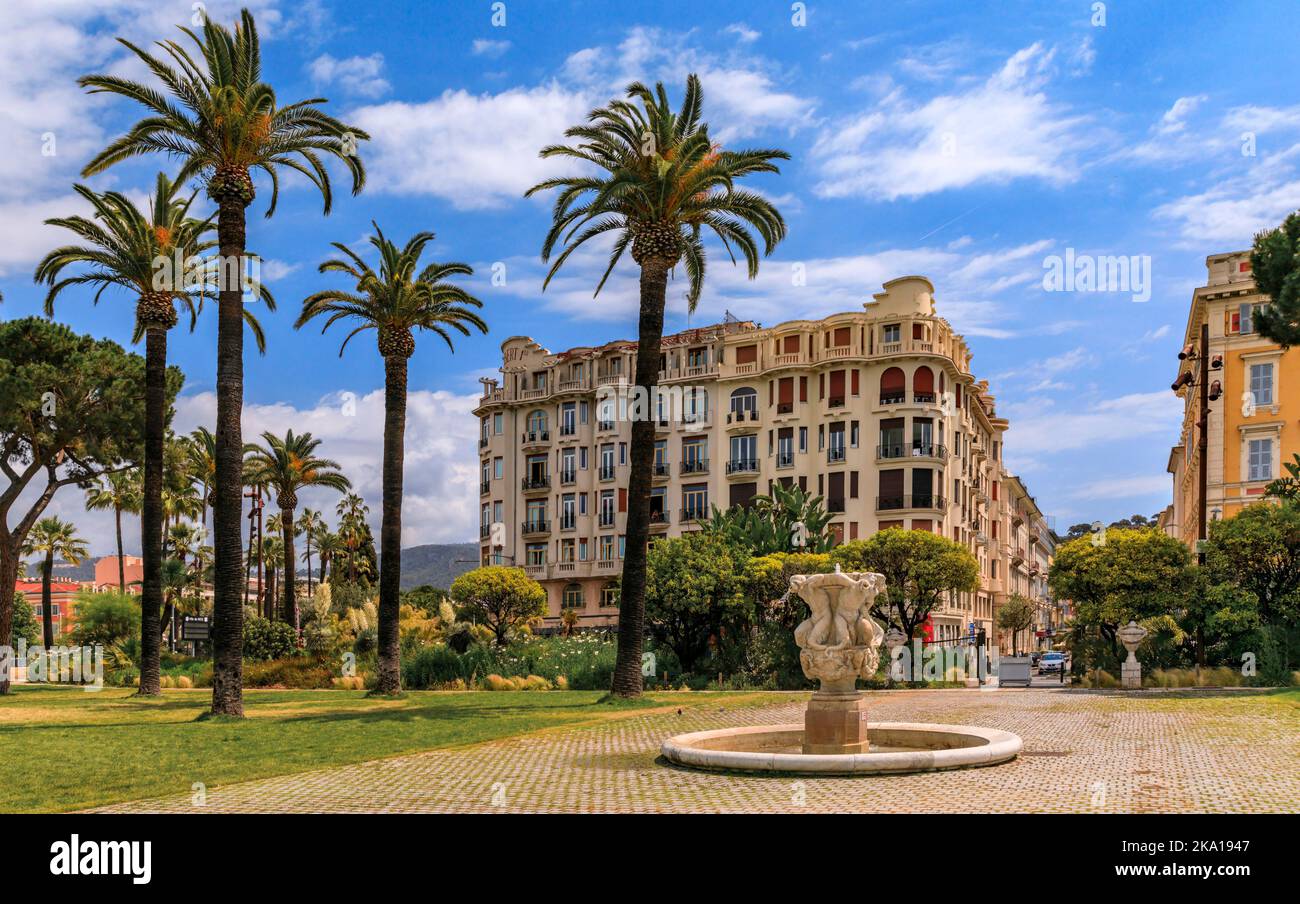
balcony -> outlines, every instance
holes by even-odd
[[[535,580],[544,580],[547,576],[547,566],[544,564],[525,564],[524,569],[527,576]]]
[[[615,421],[611,420],[597,420],[597,432],[607,432],[614,431],[616,428]]]
[[[596,378],[597,385],[626,384],[629,382],[627,375],[620,372],[600,373]]]
[[[685,508],[680,511],[679,520],[680,524],[697,523],[708,519],[709,515],[706,507],[693,507],[691,508]]]
[[[616,513],[612,510],[601,510],[598,516],[598,525],[603,528],[608,527],[613,527],[616,522]]]
[[[661,527],[667,527],[670,521],[669,513],[664,510],[660,509],[650,511],[649,523],[652,528]]]
[[[560,515],[558,522],[558,530],[565,531],[574,530],[576,527],[576,515],[571,512]]]
[[[560,473],[560,481],[561,485],[571,485],[576,483],[576,470],[562,470]]]
[[[778,367],[796,365],[804,363],[804,356],[802,352],[780,354],[775,356],[774,366]]]
[[[479,443],[479,449],[486,448],[489,444],[489,438],[485,436],[480,438]]]
[[[533,519],[522,522],[522,533],[526,535],[549,534],[551,529],[551,525],[549,521],[542,519]]]
[[[526,477],[521,480],[521,485],[522,491],[526,493],[549,490],[551,485],[550,479],[548,475],[541,475],[532,477]]]
[[[776,466],[778,469],[783,468],[793,467],[794,463],[794,452],[778,452],[776,458]]]
[[[843,463],[846,459],[846,449],[843,445],[838,446],[832,445],[827,451],[827,461],[832,464],[837,463]]]
[[[684,461],[680,464],[680,474],[685,475],[704,475],[708,474],[709,468],[709,462],[707,458],[698,458]]]
[[[913,400],[914,404],[934,404],[936,400],[936,395],[932,392],[913,392]]]
[[[844,358],[856,355],[856,353],[852,345],[843,345],[823,348],[821,356],[822,360]]]
[[[591,563],[586,561],[561,561],[554,566],[553,570],[557,578],[570,578],[585,577],[590,573]]]
[[[757,409],[742,409],[744,408],[728,412],[726,420],[727,424],[740,424],[759,420],[759,414]]]
[[[619,566],[619,560],[612,558],[603,558],[595,561],[594,566],[594,570],[604,573],[618,570]]]
[[[671,475],[671,470],[668,462],[655,462],[652,466],[652,476],[656,479],[668,479]]]
[[[833,397],[828,397],[827,404],[829,408],[837,408],[845,406],[845,399],[843,396]]]
[[[480,524],[480,539],[484,539],[488,538],[491,532],[491,524]]]
[[[491,485],[490,481],[480,481],[480,495],[487,495],[490,491]]]
[[[793,413],[794,407],[794,402],[779,402],[776,407],[778,415],[784,415]]]
[[[519,400],[522,401],[536,400],[544,398],[549,394],[549,389],[545,386],[521,391],[519,394]]]
[[[749,458],[743,459],[734,459],[727,462],[726,471],[727,475],[757,473],[759,468],[757,459]]]
[[[880,405],[900,405],[906,402],[906,391],[897,391],[881,392],[880,399]]]
[[[884,444],[877,446],[876,455],[878,460],[886,460],[906,458],[910,457],[946,460],[948,454],[946,449],[943,445],[913,442],[909,443]]]
[[[527,431],[522,434],[521,439],[521,445],[525,446],[531,446],[549,443],[550,439],[550,430],[539,430],[537,431]]]
[[[579,378],[560,381],[556,384],[556,393],[580,392],[588,389],[588,381],[584,378]]]
[[[843,513],[845,510],[845,500],[842,496],[838,498],[828,498],[826,505],[826,509],[828,513]]]
[[[576,424],[568,423],[566,424],[562,424],[559,430],[559,437],[569,437],[576,436],[577,432]]]
[[[604,481],[613,480],[615,476],[615,466],[611,464],[609,465],[601,465],[598,470],[598,476],[599,480]]]
[[[889,511],[913,509],[932,510],[943,510],[946,506],[946,502],[942,496],[934,494],[915,494],[911,495],[884,495],[876,497],[876,511]]]

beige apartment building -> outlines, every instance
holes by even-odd
[[[1251,270],[1249,250],[1210,255],[1206,260],[1207,282],[1193,292],[1183,343],[1198,355],[1176,361],[1178,382],[1192,381],[1192,385],[1180,385],[1177,391],[1185,406],[1179,442],[1171,448],[1167,469],[1172,476],[1172,502],[1159,518],[1163,529],[1195,550],[1210,521],[1232,517],[1244,507],[1262,501],[1268,483],[1286,474],[1283,467],[1300,449],[1300,406],[1287,390],[1300,384],[1300,348],[1285,349],[1254,331],[1254,315],[1269,299],[1257,289]],[[1201,336],[1208,336],[1206,399],[1208,414],[1204,433],[1199,428],[1201,405]],[[1201,457],[1205,458],[1204,493],[1201,487]]]
[[[993,611],[1017,580],[1031,580],[1035,556],[1014,557],[1013,530],[1029,530],[1038,521],[1022,521],[1013,529],[1013,509],[1001,487],[1010,477],[1001,465],[1006,420],[997,416],[987,382],[974,377],[968,345],[935,310],[934,287],[922,276],[893,279],[860,310],[766,327],[734,320],[663,337],[659,396],[647,405],[658,429],[652,496],[652,534],[672,537],[697,528],[713,509],[746,503],[779,481],[823,496],[837,539],[846,542],[892,526],[934,531],[968,546],[980,562],[981,588],[959,595],[933,616],[933,639],[956,639],[975,625],[992,636]],[[631,418],[638,410],[627,398],[635,365],[636,342],[622,341],[552,353],[531,338],[516,336],[502,343],[501,380],[487,379],[475,415],[479,418],[481,561],[522,566],[548,589],[548,625],[555,626],[565,609],[576,609],[580,626],[611,625],[617,618],[617,583],[624,551]],[[1027,552],[1034,544],[1026,532],[1019,542]]]

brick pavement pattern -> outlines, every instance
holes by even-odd
[[[1300,709],[1258,695],[1235,692],[1093,692],[1057,690],[920,690],[869,693],[871,719],[981,725],[1015,732],[1024,739],[1024,753],[1014,762],[999,766],[929,774],[821,778],[703,773],[665,765],[657,755],[662,739],[674,734],[727,726],[800,722],[807,694],[791,694],[788,702],[755,708],[646,711],[592,725],[556,729],[454,749],[446,749],[208,789],[205,805],[196,807],[189,795],[116,804],[101,812],[713,812],[1300,812]]]

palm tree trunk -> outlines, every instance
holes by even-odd
[[[667,267],[642,265],[640,281],[640,311],[635,381],[637,393],[645,393],[641,414],[632,423],[625,550],[620,597],[617,656],[612,682],[612,694],[621,697],[639,697],[643,688],[641,669],[645,626],[644,604],[646,577],[646,559],[649,530],[651,479],[655,444],[654,405],[653,395],[659,372],[666,290]]]
[[[286,622],[293,626],[296,636],[299,632],[299,612],[296,596],[296,588],[294,536],[294,508],[281,508],[282,536],[284,551],[283,587],[284,591],[284,617]]]
[[[308,597],[310,600],[313,596],[311,554],[311,536],[309,531],[304,531],[306,548],[307,582]]]
[[[141,654],[139,696],[156,696],[160,694],[161,614],[163,600],[162,579],[163,508],[162,504],[163,452],[167,404],[165,397],[167,330],[158,326],[150,326],[146,331],[146,366],[144,468],[141,519],[143,572],[141,599]]]
[[[379,605],[378,610],[378,669],[376,693],[395,694],[400,692],[400,653],[399,630],[401,563],[401,526],[404,456],[404,434],[407,398],[408,358],[401,355],[385,356],[385,420],[383,458]]]
[[[242,563],[242,492],[243,446],[241,425],[243,380],[243,316],[242,285],[224,277],[219,292],[217,355],[217,415],[215,445],[216,476],[213,507],[214,595],[212,714],[243,717],[242,690],[242,651],[243,611],[239,588],[239,574]],[[222,198],[218,212],[218,237],[223,276],[233,271],[242,274],[246,236],[245,209],[242,201]]]
[[[118,556],[119,584],[119,589],[120,593],[125,594],[124,560],[124,554],[121,515],[122,511],[120,505],[115,503],[114,507],[116,527],[116,536]]]
[[[53,562],[53,547],[47,551],[42,567],[42,590],[43,634],[44,644],[47,650],[54,646],[51,593],[51,586]]]

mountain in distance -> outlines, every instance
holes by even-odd
[[[431,585],[445,590],[460,575],[478,566],[479,558],[479,545],[473,542],[453,544],[431,544],[402,549],[402,561],[401,589],[406,590],[423,585]]]

